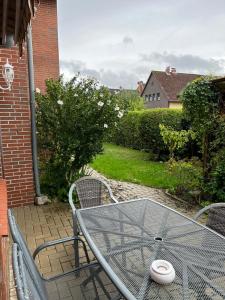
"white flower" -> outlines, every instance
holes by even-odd
[[[36,90],[36,93],[39,93],[40,95],[41,91],[39,88],[36,88],[35,92]]]
[[[97,89],[95,90],[100,90],[101,87],[99,82],[97,82],[95,88]]]
[[[75,159],[74,155],[72,155],[70,159],[70,160],[72,163]]]
[[[108,100],[107,103],[109,106],[111,104],[111,100]]]
[[[115,111],[119,111],[120,107],[119,109],[119,105],[118,107],[116,104]]]
[[[75,93],[74,96],[77,97],[78,97],[78,94]]]
[[[108,128],[108,126],[105,122],[104,127],[104,128]]]
[[[63,105],[63,101],[59,100],[56,102],[60,105]]]
[[[104,97],[104,94],[102,93],[101,92],[99,96],[102,98]]]
[[[87,94],[89,90],[90,89],[86,88],[85,93]]]
[[[104,104],[104,102],[100,101],[98,102],[98,106],[102,107]]]
[[[124,117],[123,116],[123,112],[119,111],[118,116],[120,118]]]

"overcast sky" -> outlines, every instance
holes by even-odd
[[[93,76],[109,87],[136,88],[137,81],[141,80],[146,81],[151,70],[164,70],[169,65],[177,68],[177,72],[185,72],[205,74],[225,74],[225,0],[114,0],[58,0],[59,45],[61,73],[64,73],[67,78],[71,77],[76,73]]]

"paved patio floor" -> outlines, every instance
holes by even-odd
[[[21,229],[31,251],[32,253],[36,248],[36,247],[44,242],[69,236],[72,236],[72,224],[71,211],[69,205],[65,203],[52,203],[42,206],[36,206],[32,205],[24,207],[19,207],[13,209],[17,222]],[[120,201],[125,201],[129,199],[141,197],[149,197],[155,200],[192,217],[197,208],[191,208],[183,204],[172,199],[159,190],[134,184],[120,182],[112,180],[108,180],[108,182],[112,188],[115,195]],[[36,262],[41,273],[45,276],[54,275],[61,272],[70,270],[74,267],[73,250],[73,245],[70,243],[63,245],[58,245],[43,251],[37,258]],[[60,283],[60,292],[63,299],[72,299],[72,293],[77,293],[77,299],[81,299],[77,288],[74,289],[74,286],[79,285],[82,278],[87,278],[88,274],[84,274],[84,276],[70,282],[70,286]],[[12,300],[17,299],[15,291],[12,270],[10,270],[10,299]],[[111,284],[105,275],[103,284],[107,285]],[[82,263],[86,261],[84,253],[81,258]],[[97,177],[102,176],[93,171],[93,176]],[[89,251],[92,260],[94,259],[93,254]],[[88,299],[94,299],[91,295],[87,300]],[[54,296],[54,300],[58,299]]]
[[[14,208],[13,210],[18,224],[28,244],[31,254],[37,247],[37,246],[45,242],[73,235],[71,223],[72,222],[70,209],[68,204],[62,203],[54,203],[42,206],[37,206],[31,205],[24,207]],[[43,276],[47,277],[71,270],[74,268],[74,252],[72,242],[68,242],[65,244],[57,245],[44,250],[37,256],[36,261],[38,267]],[[63,278],[55,283],[48,283],[48,290],[51,290],[50,298],[55,300],[62,299],[68,300],[75,299],[94,299],[94,289],[92,281],[90,279],[87,286],[82,291],[80,288],[80,284],[91,275],[89,270],[81,272],[79,277],[72,275]],[[110,293],[117,294],[116,290],[103,271],[100,275],[102,281]],[[17,299],[14,284],[12,269],[10,267],[10,299]],[[81,248],[80,250],[80,263],[86,263],[86,258]],[[101,290],[97,283],[98,294],[100,295],[100,299],[106,299]],[[89,249],[89,256],[91,260],[94,260],[94,256]]]

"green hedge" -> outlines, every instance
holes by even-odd
[[[141,145],[142,143],[140,136],[140,122],[142,115],[142,111],[137,111],[133,112],[129,112],[128,115],[124,116],[119,125],[113,136],[113,140],[116,144],[135,149],[141,149]]]
[[[165,156],[168,152],[160,134],[159,123],[164,124],[173,128],[174,129],[179,130],[183,129],[184,119],[183,115],[182,110],[176,109],[151,109],[147,110],[130,112],[122,119],[117,129],[114,133],[112,138],[112,142],[123,146],[145,151],[152,152],[158,156],[158,158],[165,154]]]

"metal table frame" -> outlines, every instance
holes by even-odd
[[[116,286],[123,296],[127,299],[131,300],[135,300],[136,299],[133,294],[132,294],[121,280],[114,272],[107,261],[103,256],[93,241],[87,229],[86,228],[85,222],[84,222],[81,214],[82,212],[87,210],[96,209],[96,207],[95,207],[86,208],[77,210],[76,215],[77,213],[77,218],[80,225],[80,227],[91,249],[99,262],[112,281]],[[110,204],[100,206],[100,207],[109,206],[121,206],[125,205],[130,202],[143,201],[147,201],[146,200],[150,201],[175,213],[185,218],[188,221],[180,225],[174,226],[171,228],[180,227],[187,225],[196,224],[209,231],[216,235],[225,240],[224,236],[223,236],[207,227],[184,215],[177,211],[149,198],[140,198],[136,199],[130,200],[129,201]],[[225,290],[224,293],[222,293],[218,292],[224,297],[225,297]],[[218,291],[217,287],[215,287],[211,285],[213,289],[214,288]],[[209,248],[209,252],[211,252],[210,250]]]

